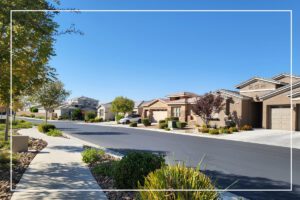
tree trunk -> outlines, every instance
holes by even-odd
[[[48,114],[48,110],[46,110],[45,122],[47,125]]]
[[[13,112],[13,120],[15,123],[16,119],[16,112]]]
[[[8,131],[9,127],[9,107],[6,107],[6,119],[5,134],[5,139],[4,137],[5,141],[8,141],[8,133],[9,129]]]

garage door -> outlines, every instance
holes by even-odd
[[[271,108],[271,129],[286,130],[290,130],[291,128],[291,113],[290,108]]]
[[[163,119],[167,118],[167,111],[153,111],[152,121],[154,122],[158,122],[160,120],[165,120]]]

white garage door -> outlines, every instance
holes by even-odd
[[[153,111],[152,121],[154,122],[158,122],[160,120],[165,120],[163,119],[167,118],[167,111]]]
[[[291,128],[291,113],[290,108],[271,108],[271,129],[286,130],[290,130]]]

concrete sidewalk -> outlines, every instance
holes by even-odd
[[[31,137],[43,139],[48,143],[48,146],[41,151],[33,160],[17,185],[17,190],[22,190],[13,193],[12,200],[27,199],[80,199],[107,199],[105,195],[90,172],[89,168],[81,161],[81,152],[83,149],[82,142],[74,138],[51,137],[41,133],[35,128],[25,129],[18,131],[22,135],[26,135]],[[79,191],[81,190],[94,190],[92,191]],[[58,190],[66,190],[64,191],[56,191]],[[67,190],[73,190],[71,191],[65,191]]]

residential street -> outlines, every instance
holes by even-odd
[[[222,189],[226,188],[234,182],[239,181],[230,189],[289,189],[290,173],[290,149],[287,148],[241,142],[189,136],[179,135],[134,129],[78,124],[75,122],[51,122],[64,132],[78,138],[107,148],[121,153],[125,153],[132,150],[156,152],[166,154],[168,162],[172,163],[178,161],[183,161],[189,165],[196,166],[204,156],[204,160],[201,166],[202,170],[213,178]],[[299,159],[300,154],[300,150],[293,150],[293,176],[294,192],[259,192],[232,192],[250,199],[300,199],[300,163]],[[42,121],[32,119],[33,123]]]

